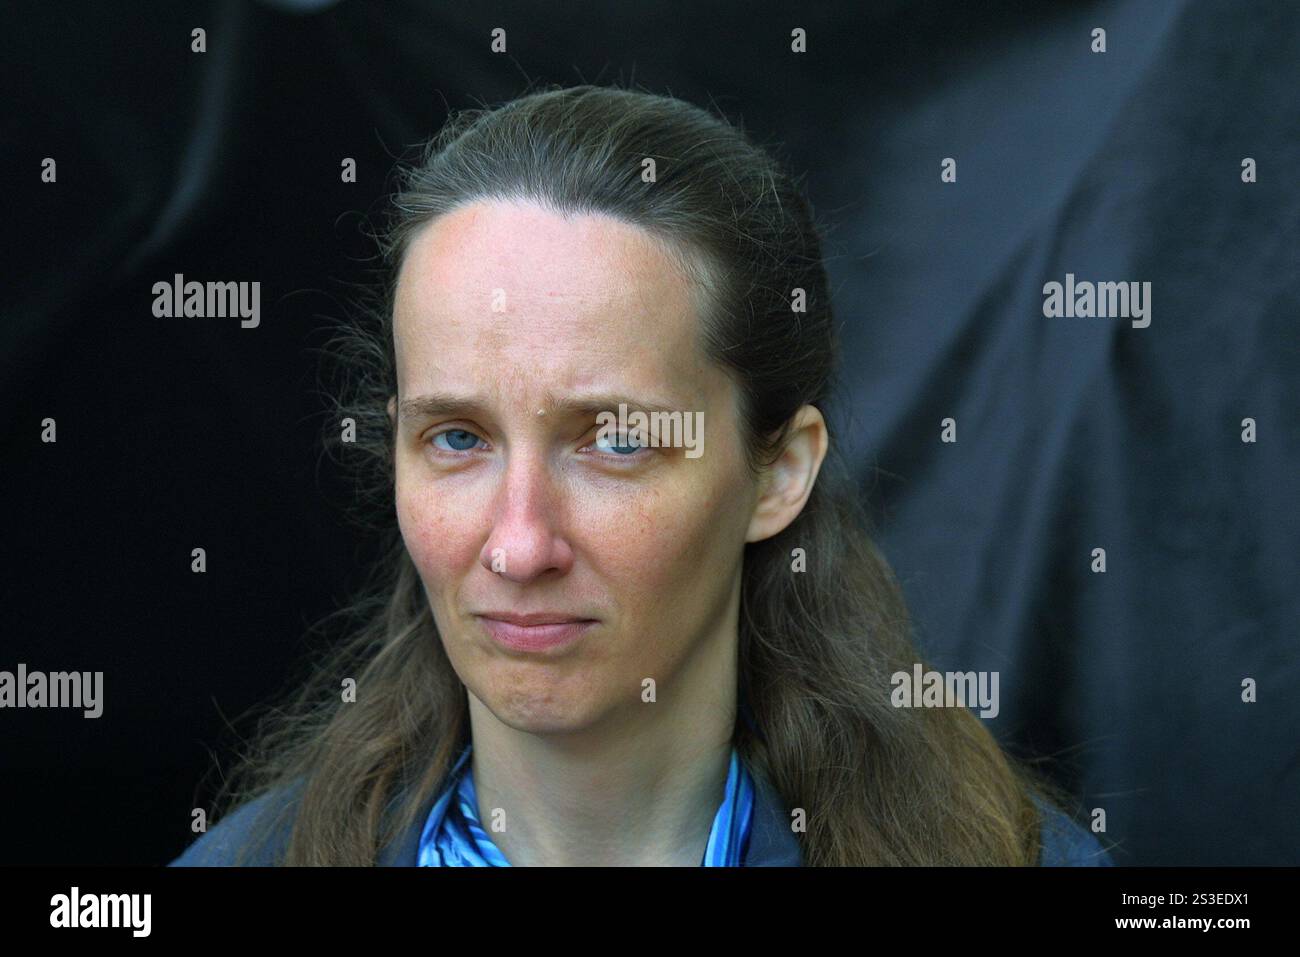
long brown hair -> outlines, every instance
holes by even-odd
[[[291,707],[262,719],[254,744],[221,791],[232,806],[279,787],[298,789],[284,864],[374,864],[382,847],[415,822],[469,737],[466,691],[445,654],[418,575],[401,541],[393,511],[393,433],[385,405],[396,390],[391,312],[398,270],[412,234],[443,213],[475,201],[521,199],[565,213],[603,213],[641,227],[667,242],[695,283],[707,353],[739,387],[750,469],[757,472],[780,451],[792,415],[806,403],[827,409],[838,345],[818,227],[797,182],[736,124],[681,100],[628,89],[586,86],[540,89],[498,107],[460,111],[399,174],[399,184],[376,238],[382,265],[371,296],[329,344],[344,373],[330,427],[336,440],[345,417],[355,422],[355,439],[334,443],[341,463],[358,467],[359,512],[385,529],[387,557],[345,614],[351,637],[314,663]],[[769,781],[789,809],[803,808],[808,828],[797,836],[806,865],[1035,864],[1039,854],[1039,815],[1031,794],[1059,799],[1047,780],[1007,753],[967,707],[899,708],[890,703],[891,675],[920,664],[900,586],[870,537],[868,519],[834,441],[805,509],[783,533],[745,547],[739,631],[740,707],[734,741],[743,758]],[[339,689],[347,677],[357,681],[356,701],[343,703]],[[803,289],[806,311],[791,311],[793,291]],[[806,556],[806,572],[791,571],[796,547]],[[283,820],[267,819],[263,839]],[[656,175],[642,177],[650,158]]]

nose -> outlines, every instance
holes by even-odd
[[[492,505],[494,519],[491,532],[480,554],[480,563],[491,572],[514,582],[525,583],[548,573],[564,575],[573,565],[573,552],[563,531],[567,513],[564,493],[541,456],[521,453],[507,462]]]

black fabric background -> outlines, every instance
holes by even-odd
[[[842,402],[833,417],[918,624],[918,643],[939,668],[1000,671],[1002,708],[989,727],[1017,754],[1045,755],[1084,808],[1105,807],[1117,864],[1300,864],[1300,436],[1296,372],[1300,369],[1300,5],[1123,1],[1078,4],[672,5],[344,3],[309,16],[243,0],[201,3],[11,4],[3,32],[6,256],[0,358],[6,520],[1,669],[105,671],[105,712],[0,712],[0,863],[165,863],[190,841],[190,809],[206,800],[197,782],[232,740],[226,723],[283,688],[307,626],[345,600],[375,547],[340,517],[347,490],[320,457],[316,346],[370,251],[357,225],[382,200],[394,154],[434,133],[451,108],[503,101],[533,82],[628,81],[722,109],[765,142],[780,142],[820,214],[837,223],[827,252],[845,343]],[[155,320],[150,286],[178,271],[195,280],[261,280],[262,326],[244,331],[236,319]],[[1042,317],[1042,284],[1078,279],[1152,282],[1153,322]],[[488,52],[492,27],[508,28],[510,55]],[[791,27],[808,29],[809,54],[789,54]],[[339,182],[341,157],[358,159],[359,183]],[[194,545],[208,549],[208,574],[188,571]],[[192,27],[208,29],[208,53],[189,53]],[[44,156],[58,159],[58,185],[39,182]],[[43,417],[58,419],[58,444],[38,441]],[[958,158],[958,183],[940,183],[940,160]],[[940,419],[958,419],[958,443],[940,443]],[[1092,27],[1107,28],[1108,53],[1089,52]],[[1258,443],[1239,441],[1245,416],[1258,420]],[[1258,703],[1240,702],[1242,678],[1258,681]],[[1107,574],[1088,571],[1096,546],[1107,548]],[[1257,159],[1258,183],[1240,182],[1244,156]]]

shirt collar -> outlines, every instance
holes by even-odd
[[[753,818],[748,846],[741,866],[802,866],[799,844],[791,828],[789,815],[776,792],[756,769],[750,768],[755,790]],[[413,823],[381,852],[379,866],[417,866],[418,848],[423,827],[434,804],[446,789],[441,786],[422,806]],[[455,771],[463,766],[469,752],[466,748],[460,754],[454,767],[444,780],[450,780]]]

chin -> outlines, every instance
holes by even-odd
[[[578,682],[549,682],[539,675],[526,676],[515,675],[497,675],[477,697],[499,721],[517,731],[539,734],[563,734],[585,730],[598,722],[601,710],[590,683]]]

